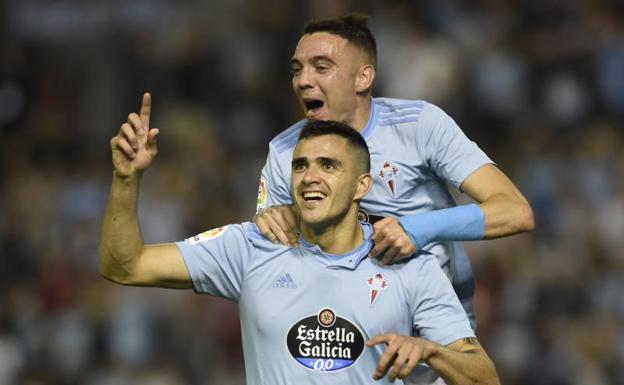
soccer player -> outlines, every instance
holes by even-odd
[[[136,210],[141,174],[149,167],[157,151],[156,137],[158,130],[149,128],[150,96],[145,94],[140,114],[132,113],[111,142],[114,171],[109,203],[106,209],[100,243],[100,270],[104,277],[121,284],[193,289],[197,292],[224,297],[237,302],[239,307],[248,384],[364,384],[379,380],[386,384],[404,378],[423,362],[441,375],[448,384],[499,384],[495,368],[475,337],[466,314],[435,258],[425,251],[400,265],[383,266],[367,257],[372,244],[372,226],[358,221],[359,202],[371,189],[370,158],[365,141],[355,129],[336,122],[313,121],[301,130],[291,164],[294,209],[299,213],[300,238],[297,247],[276,244],[263,237],[254,223],[230,225],[211,230],[181,242],[144,246]]]
[[[475,328],[472,300],[474,285],[470,263],[461,241],[496,238],[533,230],[533,212],[523,195],[476,144],[468,139],[454,121],[439,108],[425,101],[371,97],[376,70],[376,42],[363,17],[349,16],[312,22],[306,25],[291,60],[292,87],[306,117],[271,140],[267,161],[262,171],[255,221],[261,232],[271,240],[285,244],[296,244],[296,218],[291,207],[290,178],[290,163],[299,133],[307,121],[318,119],[340,121],[358,130],[370,147],[373,183],[372,191],[361,200],[362,218],[374,224],[374,246],[371,256],[380,258],[384,264],[412,255],[414,251],[423,249],[435,255],[449,278]],[[447,184],[453,185],[479,203],[457,206],[447,189]]]

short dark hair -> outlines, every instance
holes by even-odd
[[[375,68],[377,65],[377,55],[376,40],[368,26],[369,16],[357,14],[351,14],[335,18],[315,20],[309,21],[303,28],[302,35],[320,32],[328,32],[342,37],[364,51],[370,58]]]
[[[361,166],[364,172],[369,173],[370,171],[370,155],[368,146],[365,140],[359,132],[346,124],[334,121],[313,120],[306,123],[299,135],[298,142],[308,138],[318,137],[325,135],[336,135],[345,138],[350,146],[358,157],[358,162]]]

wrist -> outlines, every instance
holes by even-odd
[[[130,194],[137,195],[140,187],[140,182],[142,173],[133,173],[129,175],[120,174],[114,170],[112,181],[112,191],[116,194],[122,194],[124,197],[126,194]]]
[[[434,358],[440,354],[440,350],[442,346],[432,341],[425,339],[421,337],[411,337],[420,341],[419,346],[420,344],[421,350],[421,361],[426,362],[424,363],[429,363],[429,360]]]
[[[119,173],[117,170],[113,170],[113,179],[119,181],[123,183],[131,183],[140,180],[142,176],[142,172],[138,171],[128,174]]]
[[[441,351],[442,346],[436,343],[427,340],[427,343],[423,353],[423,361],[424,361],[429,364],[429,360],[434,358],[440,354],[440,349]]]

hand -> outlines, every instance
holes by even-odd
[[[395,262],[410,256],[415,253],[417,249],[411,239],[400,224],[397,218],[386,217],[376,222],[373,226],[374,230],[373,239],[375,245],[371,252],[371,257],[375,257],[383,255],[379,263],[383,265],[393,262]]]
[[[117,175],[124,178],[132,176],[148,168],[157,153],[157,148],[156,137],[160,130],[156,128],[149,129],[151,109],[151,95],[148,93],[144,93],[140,113],[129,113],[127,122],[122,124],[117,135],[111,139],[112,159],[114,168]]]
[[[428,360],[430,356],[436,352],[438,346],[433,342],[420,338],[409,336],[400,335],[396,333],[387,333],[374,337],[365,343],[370,347],[382,343],[388,345],[379,361],[373,377],[374,380],[378,380],[388,374],[388,381],[392,383],[396,378],[403,379],[409,376],[419,362]]]
[[[295,230],[297,226],[297,217],[291,205],[280,205],[278,206],[273,206],[260,210],[253,218],[261,233],[271,241],[275,243],[279,243],[290,246],[294,246],[298,243],[298,239]]]

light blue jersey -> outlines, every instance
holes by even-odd
[[[447,189],[447,182],[458,188],[468,176],[482,166],[493,162],[475,143],[469,140],[454,121],[438,107],[424,101],[415,101],[384,98],[373,98],[371,112],[367,126],[361,132],[369,147],[371,158],[372,189],[360,203],[364,211],[362,219],[373,222],[381,217],[399,217],[452,207],[456,204]],[[307,120],[302,120],[284,131],[271,141],[267,161],[263,169],[258,198],[258,209],[274,205],[292,203],[290,184],[292,155],[300,132]],[[469,259],[461,242],[438,242],[427,245],[424,249],[435,255],[447,275],[471,320],[472,326],[476,328],[472,305],[474,285]]]
[[[391,332],[407,335],[419,334],[423,338],[445,345],[462,338],[474,337],[469,321],[450,284],[433,256],[426,252],[401,264],[381,267],[367,257],[372,245],[372,226],[363,223],[365,239],[362,245],[352,252],[341,255],[330,255],[301,239],[299,246],[293,247],[273,244],[261,235],[253,222],[216,229],[177,243],[189,271],[196,292],[225,297],[238,303],[248,385],[368,384],[389,383],[385,378],[376,383],[372,377],[384,349],[382,345],[366,347],[365,342],[376,335]],[[430,372],[428,368],[420,367],[419,372]]]

